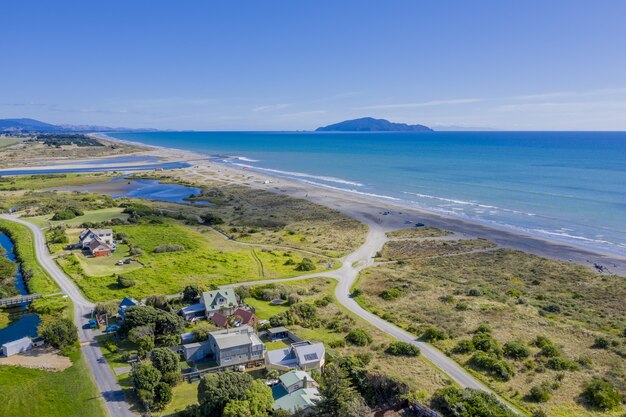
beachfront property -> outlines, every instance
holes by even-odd
[[[140,302],[132,298],[125,297],[120,303],[118,309],[119,316],[120,316],[123,321],[125,317],[125,313],[128,308],[140,305]]]
[[[286,348],[268,351],[265,356],[265,365],[268,370],[280,370],[278,371],[301,370],[305,371],[312,370],[321,370],[325,362],[325,348],[323,343],[313,343],[308,341],[297,342]]]
[[[212,314],[211,320],[216,326],[221,327],[229,327],[229,317],[232,317],[234,319],[230,326],[234,327],[238,327],[244,325],[254,328],[257,328],[259,321],[257,317],[253,311],[240,307],[239,307],[229,316],[219,312]]]
[[[79,235],[79,245],[82,250],[86,250],[93,256],[97,257],[110,255],[114,249],[115,245],[113,238],[113,233],[112,229],[95,229],[87,228]]]
[[[234,288],[230,287],[224,287],[216,290],[203,292],[201,298],[201,303],[204,307],[205,316],[208,320],[216,313],[228,316],[234,312],[238,305],[237,299]]]
[[[272,387],[272,394],[275,400],[273,406],[273,410],[281,409],[286,410],[293,414],[299,410],[304,411],[314,406],[316,401],[321,398],[318,390],[316,381],[307,372],[299,370],[292,370],[280,376],[279,379],[280,383]]]
[[[243,365],[252,363],[257,364],[263,363],[266,350],[264,345],[256,334],[254,328],[245,325],[232,329],[227,329],[209,333],[209,337],[206,341],[183,344],[183,353],[184,357],[187,362],[196,362],[211,358],[221,367]]]

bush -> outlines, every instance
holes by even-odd
[[[294,260],[291,258],[290,258],[286,260],[283,265],[288,266],[292,266],[296,264]]]
[[[452,386],[436,390],[431,401],[435,407],[442,411],[444,415],[459,417],[476,417],[480,416],[499,417],[516,417],[517,415],[503,404],[493,395],[483,391],[467,388],[463,389]]]
[[[509,381],[514,374],[512,366],[507,362],[499,359],[493,354],[482,352],[476,352],[470,359],[469,363],[478,369],[484,371],[498,379],[505,381]]]
[[[388,346],[385,352],[391,355],[398,356],[419,356],[421,352],[418,347],[409,343],[400,341],[394,341]]]
[[[544,336],[537,336],[535,340],[531,344],[541,349],[542,348],[546,346],[550,346],[555,344],[550,340],[550,339]]]
[[[184,251],[185,247],[181,245],[175,244],[163,244],[158,246],[153,249],[153,253],[162,253],[175,252]]]
[[[478,289],[473,288],[468,291],[468,295],[471,296],[475,297],[483,295],[482,294],[482,292]]]
[[[561,355],[561,351],[557,346],[553,345],[544,345],[541,349],[540,353],[541,355],[549,358],[562,356]]]
[[[159,370],[163,374],[180,370],[179,369],[179,356],[169,348],[157,348],[152,351],[151,360],[155,368]]]
[[[159,382],[154,389],[154,405],[150,408],[153,410],[160,410],[164,409],[167,404],[172,400],[173,395],[171,386],[164,382]]]
[[[476,350],[471,340],[462,340],[457,343],[457,344],[452,350],[453,353],[463,354],[472,352]]]
[[[448,335],[444,330],[433,327],[428,327],[422,334],[421,338],[426,341],[430,341],[431,342],[448,339]]]
[[[399,290],[395,288],[389,288],[391,289],[386,289],[382,291],[379,295],[379,296],[385,300],[393,300],[399,297],[401,294],[400,290]]]
[[[355,329],[351,331],[346,335],[346,341],[356,346],[365,346],[370,344],[373,340],[369,333],[362,329]]]
[[[602,336],[598,336],[597,338],[596,336],[593,346],[593,348],[600,349],[606,349],[610,347],[610,340],[607,338]]]
[[[301,262],[297,264],[296,268],[294,269],[297,271],[312,271],[316,269],[316,267],[312,260],[308,258],[303,258]]]
[[[550,357],[547,362],[546,365],[547,368],[559,371],[559,370],[563,370],[576,371],[580,369],[578,363],[569,359],[562,357],[558,356],[556,357]]]
[[[135,285],[135,281],[122,275],[118,275],[117,279],[117,283],[120,287],[125,288],[129,288]]]
[[[544,385],[536,385],[531,388],[528,397],[531,401],[540,403],[547,402],[551,397],[551,393],[548,387]]]
[[[504,355],[510,358],[517,360],[521,360],[530,357],[530,350],[524,345],[522,341],[518,340],[510,341],[504,344],[503,351]]]
[[[328,344],[330,348],[336,348],[345,347],[346,345],[346,341],[343,339],[337,339],[329,342]]]
[[[476,350],[479,350],[485,352],[495,352],[499,351],[499,345],[495,339],[491,335],[487,333],[476,333],[472,338],[472,343]]]
[[[191,285],[189,285],[184,288],[183,293],[183,301],[188,302],[194,302],[200,294],[201,293],[197,286]]]
[[[619,406],[624,399],[624,397],[618,389],[607,381],[595,380],[585,384],[582,396],[589,405],[601,409],[606,409],[610,410]]]
[[[38,333],[44,338],[44,340],[56,348],[62,349],[78,342],[78,331],[74,324],[69,318],[63,317],[59,317],[46,324],[43,324]]]
[[[476,328],[477,329],[473,332],[477,334],[482,333],[491,334],[492,332],[492,328],[486,323],[482,323]]]
[[[51,219],[53,221],[57,221],[68,220],[73,219],[78,216],[81,216],[85,213],[79,209],[75,207],[67,207],[62,210],[55,213]]]

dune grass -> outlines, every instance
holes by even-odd
[[[449,339],[434,343],[462,364],[466,364],[472,354],[451,354],[459,340],[471,339],[474,330],[483,322],[493,328],[493,337],[501,344],[518,339],[531,350],[530,361],[507,360],[513,367],[516,375],[509,381],[503,382],[477,371],[471,372],[517,406],[528,409],[542,408],[551,416],[621,416],[622,411],[602,413],[584,407],[579,400],[583,383],[595,377],[607,378],[623,390],[626,386],[623,376],[626,371],[626,346],[621,334],[626,326],[626,288],[623,277],[602,275],[582,266],[547,259],[512,250],[499,249],[488,252],[442,256],[426,259],[406,259],[369,268],[362,272],[356,285],[364,292],[356,299],[362,306],[383,318],[420,336],[427,327],[432,326],[447,332]],[[575,361],[587,357],[592,364],[577,371],[555,371],[545,367],[545,359],[529,344],[536,336],[547,336],[560,348],[564,357]],[[531,387],[543,383],[557,384],[548,403],[537,405],[524,399]],[[606,336],[613,344],[607,349],[592,348],[596,336]]]
[[[453,233],[449,231],[430,226],[425,226],[421,227],[417,227],[402,229],[397,230],[385,233],[391,239],[403,239],[426,238],[433,238],[449,236],[453,235]]]

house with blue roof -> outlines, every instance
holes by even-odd
[[[131,307],[140,305],[140,304],[136,299],[132,298],[125,297],[121,302],[119,305],[119,307],[118,311],[120,316],[123,321],[125,317],[126,310]]]

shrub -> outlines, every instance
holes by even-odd
[[[522,341],[518,340],[510,341],[504,344],[503,351],[504,355],[510,358],[517,360],[521,360],[530,357],[530,350],[524,345]]]
[[[548,387],[544,385],[534,385],[530,390],[528,396],[529,400],[540,403],[547,402],[551,397],[551,393]]]
[[[193,285],[189,285],[184,288],[183,293],[183,301],[188,302],[194,302],[199,295],[200,295],[200,291],[198,287]]]
[[[346,335],[346,341],[354,345],[359,346],[365,346],[370,344],[373,340],[369,333],[362,329],[355,329],[351,331]]]
[[[291,266],[296,264],[294,260],[291,258],[290,258],[286,260],[283,265],[287,266]]]
[[[330,348],[336,348],[345,347],[346,345],[346,341],[343,339],[337,339],[329,342],[329,344],[328,344]]]
[[[118,275],[117,280],[118,285],[123,288],[128,288],[133,286],[136,284],[135,281],[122,275]]]
[[[498,379],[505,381],[509,381],[514,374],[512,366],[507,362],[499,359],[493,354],[482,352],[476,352],[470,359],[469,363],[475,367],[488,373]]]
[[[620,391],[608,381],[594,380],[585,384],[582,396],[585,401],[592,406],[597,408],[610,410],[618,407],[624,398]]]
[[[543,356],[551,358],[553,357],[557,357],[561,356],[561,352],[559,348],[557,346],[553,345],[544,345],[541,349],[540,354]]]
[[[497,342],[490,334],[486,333],[476,333],[472,338],[472,343],[476,350],[479,350],[485,352],[495,352],[499,350],[499,346]]]
[[[181,245],[175,244],[163,244],[158,246],[153,249],[153,253],[162,253],[175,252],[184,251],[185,247]]]
[[[482,323],[476,328],[477,329],[473,332],[477,334],[482,333],[488,334],[492,333],[492,330],[491,325],[490,327],[488,323]]]
[[[430,342],[448,339],[448,335],[444,330],[433,327],[428,327],[422,334],[421,338],[426,341],[430,341]]]
[[[556,357],[550,357],[546,363],[546,367],[550,369],[557,370],[564,370],[575,371],[579,370],[579,366],[576,362],[569,359],[562,357],[558,356]]]
[[[544,336],[537,336],[535,340],[531,344],[541,349],[542,348],[549,345],[554,345],[554,343],[548,338]]]
[[[392,355],[397,356],[419,356],[421,352],[418,347],[409,343],[400,341],[394,341],[388,346],[385,352]]]
[[[79,209],[75,207],[67,207],[62,210],[55,213],[51,219],[51,220],[55,221],[68,220],[73,219],[78,216],[81,216],[85,213]]]
[[[463,301],[456,304],[455,309],[459,311],[465,311],[469,309],[469,303],[464,301]]]
[[[78,331],[74,324],[69,318],[63,317],[59,317],[48,323],[42,325],[42,327],[39,331],[39,333],[48,343],[57,348],[62,349],[76,343],[78,340]]]
[[[165,374],[171,372],[178,371],[179,367],[179,356],[169,348],[157,348],[152,351],[151,360],[155,368],[159,370],[161,374]]]
[[[457,353],[461,354],[468,353],[472,352],[476,350],[471,340],[462,340],[458,342],[456,346],[452,349],[453,353]]]
[[[607,338],[602,336],[598,336],[597,338],[596,336],[593,346],[593,348],[602,349],[606,349],[610,347],[610,340]]]
[[[400,290],[399,290],[395,288],[389,288],[391,289],[386,289],[384,290],[378,295],[385,300],[393,300],[399,297],[401,294]]]
[[[478,289],[473,288],[468,291],[468,295],[471,296],[475,297],[483,295],[482,294],[482,292]]]
[[[543,309],[544,311],[552,313],[560,313],[561,309],[559,305],[554,304],[550,304],[543,307]]]
[[[444,415],[463,417],[478,416],[501,417],[516,417],[516,414],[504,405],[493,395],[483,391],[467,388],[463,389],[452,386],[449,386],[436,391],[432,398],[432,402],[435,407],[441,410]]]
[[[296,268],[296,271],[312,271],[316,269],[316,267],[312,260],[308,258],[303,258],[301,262],[297,264]]]

